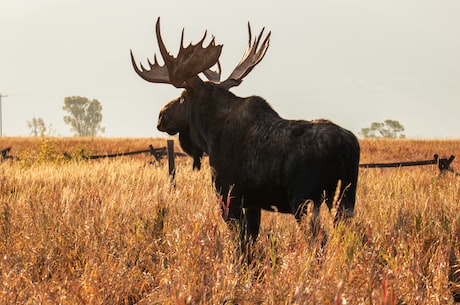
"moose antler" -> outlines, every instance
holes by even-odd
[[[254,41],[252,44],[252,37],[250,24],[248,21],[248,32],[249,36],[248,45],[246,50],[242,58],[236,67],[230,75],[227,80],[221,83],[221,84],[228,89],[235,86],[239,85],[242,81],[245,76],[249,74],[252,70],[263,58],[269,46],[271,32],[268,33],[264,40],[259,49],[259,45],[264,32],[265,28],[262,29],[259,35],[260,36],[256,36]]]
[[[197,76],[200,72],[208,73],[213,77],[221,73],[208,70],[218,62],[222,49],[222,45],[215,45],[215,39],[213,38],[207,47],[202,47],[207,34],[206,32],[201,40],[195,45],[191,44],[185,48],[183,47],[184,31],[182,31],[180,47],[177,57],[171,56],[167,50],[161,36],[160,29],[160,17],[158,17],[156,24],[156,34],[161,56],[163,58],[165,65],[161,66],[158,62],[155,55],[153,64],[149,61],[150,69],[146,69],[141,65],[140,70],[135,61],[131,50],[131,59],[134,69],[138,75],[147,81],[157,83],[168,83],[178,87],[184,87],[187,81]]]
[[[170,84],[169,74],[166,66],[159,66],[157,59],[155,54],[154,56],[154,63],[152,64],[149,59],[148,61],[150,68],[146,70],[142,64],[140,64],[141,68],[139,69],[134,58],[132,50],[130,51],[131,57],[131,61],[134,69],[137,74],[142,78],[147,81],[155,83],[166,83]]]
[[[220,82],[221,72],[221,68],[220,63],[218,60],[216,64],[217,64],[216,71],[214,71],[210,69],[203,71],[203,73],[209,81],[216,83],[218,83]]]

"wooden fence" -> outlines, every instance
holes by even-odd
[[[176,168],[175,170],[175,157],[187,156],[183,153],[174,151],[174,140],[167,140],[167,147],[155,148],[151,145],[149,145],[148,149],[135,151],[101,155],[93,155],[85,157],[82,151],[83,158],[92,160],[95,159],[110,158],[134,155],[139,154],[145,154],[147,153],[153,156],[158,161],[167,155],[168,159],[168,171],[171,178],[171,182],[174,186]],[[448,171],[460,177],[460,173],[457,172],[450,167],[451,164],[456,157],[452,155],[448,158],[439,158],[438,154],[435,154],[432,160],[408,161],[385,163],[378,163],[360,164],[360,168],[393,168],[413,166],[437,165],[441,173],[442,172]],[[15,159],[15,157],[8,154],[12,148],[10,147],[0,150],[0,161],[11,159]],[[70,154],[64,152],[64,157],[71,158]]]

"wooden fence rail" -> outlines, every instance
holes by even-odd
[[[159,148],[155,148],[151,145],[150,144],[148,149],[135,151],[126,152],[110,154],[100,155],[91,155],[86,157],[84,156],[84,152],[82,151],[83,158],[92,160],[96,159],[111,158],[126,156],[140,154],[148,153],[153,156],[158,160],[160,160],[162,156],[166,155],[166,147]],[[71,155],[67,153],[63,154],[68,158],[71,158]]]
[[[414,166],[433,165],[437,164],[440,171],[450,170],[450,165],[455,158],[452,154],[449,159],[443,158],[439,158],[438,154],[435,154],[433,160],[411,161],[396,162],[388,163],[382,163],[362,164],[358,165],[363,168],[382,168],[401,167]]]
[[[175,157],[179,156],[181,157],[187,155],[183,153],[174,151],[174,140],[167,140],[167,147],[155,148],[150,144],[148,149],[142,150],[119,153],[100,155],[93,155],[85,157],[83,151],[82,152],[83,158],[88,159],[95,159],[110,158],[147,153],[153,156],[158,162],[163,156],[168,156],[168,171],[171,178],[171,182],[174,186],[175,175],[176,171],[175,166]],[[441,172],[448,171],[453,173],[458,176],[460,176],[460,174],[451,168],[450,166],[456,156],[451,155],[449,158],[439,158],[438,154],[435,154],[432,160],[408,161],[385,163],[376,163],[360,164],[359,167],[364,168],[392,168],[414,166],[437,165]],[[7,148],[0,150],[0,161],[8,159],[17,159],[9,154],[11,147],[7,147]],[[68,153],[64,153],[64,157],[71,158],[73,157]]]
[[[13,159],[13,156],[10,156],[9,153],[11,149],[11,147],[6,147],[8,148],[3,149],[0,151],[1,155],[1,160],[8,159]]]

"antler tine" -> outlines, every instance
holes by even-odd
[[[248,55],[251,51],[252,37],[252,33],[251,29],[250,22],[248,22],[248,42],[247,47],[240,62],[241,64],[241,62],[244,58],[248,56]],[[257,41],[257,35],[256,37],[256,41],[254,43],[258,42]],[[262,33],[264,29],[263,27],[262,31]]]
[[[130,51],[131,57],[131,61],[134,69],[137,74],[142,78],[147,81],[155,83],[170,83],[168,71],[166,67],[159,65],[155,54],[154,61],[153,65],[148,59],[148,63],[150,67],[150,70],[147,70],[141,63],[139,68],[134,58],[132,50]]]
[[[197,45],[203,46],[203,44],[207,35],[207,30],[205,30],[205,32],[202,38],[198,43]],[[213,45],[214,45],[214,35],[211,41],[208,46]]]
[[[262,43],[262,45],[258,52],[257,51],[256,56],[257,60],[255,64],[258,64],[263,58],[264,57],[269,46],[269,41],[271,34],[271,32],[269,32],[266,37]],[[262,34],[265,28],[263,28],[259,36],[259,38],[257,42],[257,46],[258,45],[262,36]]]
[[[166,48],[166,47],[161,36],[160,25],[160,17],[157,18],[156,27],[156,33],[158,45],[159,45],[160,53],[162,57],[165,62],[165,64],[169,69],[169,65],[174,59],[174,57],[170,55]],[[182,41],[183,39],[183,30],[182,32]]]
[[[198,45],[202,47],[207,35],[207,30],[205,30],[205,32],[202,38],[196,45]],[[182,29],[181,40],[180,45],[180,49],[185,49],[183,44],[184,36],[184,29]],[[214,35],[211,41],[208,45],[209,46],[214,46],[215,44],[215,38]],[[191,43],[188,45],[190,46],[193,44]]]
[[[255,37],[254,42],[252,42],[252,36],[250,24],[248,21],[248,33],[249,39],[247,48],[242,58],[239,63],[230,75],[227,80],[222,83],[222,85],[228,88],[239,85],[244,77],[249,74],[252,70],[264,57],[269,46],[271,32],[269,32],[259,47],[265,28],[262,29],[258,36]]]
[[[181,36],[180,49],[184,49],[183,43],[184,37],[184,29],[183,27],[181,34]]]

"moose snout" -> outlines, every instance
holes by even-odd
[[[165,132],[166,131],[164,127],[162,122],[162,118],[160,116],[157,122],[157,129],[162,132]]]
[[[178,133],[179,131],[175,125],[170,122],[169,123],[161,116],[160,116],[157,123],[157,128],[159,131],[168,133],[170,135],[174,135]]]

